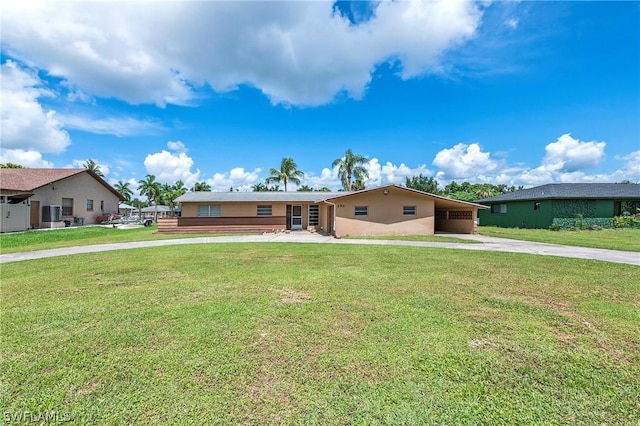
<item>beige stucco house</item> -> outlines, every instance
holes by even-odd
[[[395,185],[385,186],[353,192],[190,192],[176,199],[182,206],[182,217],[158,220],[158,231],[162,233],[206,232],[265,232],[283,230],[311,230],[341,237],[346,236],[429,235],[437,232],[476,233],[478,210],[487,207],[480,205],[451,199]]]
[[[120,194],[103,179],[88,169],[47,169],[24,168],[20,169],[0,169],[0,206],[2,210],[2,232],[11,232],[35,228],[55,228],[83,224],[94,224],[99,216],[118,213],[118,205],[121,200]]]

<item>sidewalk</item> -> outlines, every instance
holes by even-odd
[[[506,239],[477,235],[447,234],[447,236],[462,239],[468,239],[480,242],[476,244],[469,244],[454,242],[448,243],[393,240],[339,239],[328,236],[302,232],[237,236],[219,236],[109,244],[73,247],[38,251],[4,254],[0,255],[0,264],[21,261],[60,256],[142,248],[192,244],[237,243],[315,243],[365,245],[385,245],[440,248],[479,251],[490,251],[507,252],[586,259],[628,264],[640,266],[640,253],[559,245]]]

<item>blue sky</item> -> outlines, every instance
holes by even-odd
[[[421,174],[435,177],[442,186],[453,180],[529,186],[557,182],[640,182],[640,2],[457,2],[449,1],[353,2],[28,2],[2,6],[2,142],[0,160],[32,167],[78,167],[90,157],[99,164],[109,182],[130,181],[133,186],[148,173],[165,183],[206,181],[215,189],[225,191],[232,187],[244,190],[263,180],[284,156],[291,156],[306,175],[303,184],[337,189],[341,184],[331,163],[349,148],[370,159],[368,186],[404,182],[406,177]]]

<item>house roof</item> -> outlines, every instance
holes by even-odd
[[[102,178],[90,170],[85,168],[79,169],[70,168],[66,169],[61,168],[57,169],[49,168],[4,168],[0,170],[0,189],[4,192],[31,192],[46,185],[51,184],[78,174],[87,173],[121,200],[123,199],[121,195]]]
[[[522,201],[552,199],[640,199],[640,184],[593,183],[564,183],[560,184],[549,184],[508,193],[479,200],[480,204],[510,201]]]
[[[188,192],[175,200],[178,202],[313,202],[317,202],[326,200],[340,194],[345,194],[345,192],[250,192],[221,192],[198,191],[194,192]]]
[[[418,190],[394,184],[390,184],[354,192],[340,192],[335,196],[327,198],[326,200],[331,200],[350,196],[377,190],[383,190],[393,188],[414,193],[419,195],[428,196],[436,199],[436,207],[442,207],[444,208],[461,205],[460,204],[482,209],[486,209],[488,207],[478,204],[454,199]]]
[[[394,188],[415,193],[420,195],[429,196],[435,198],[437,203],[444,207],[451,206],[457,206],[461,204],[483,209],[488,207],[477,204],[456,200],[393,184],[357,191],[329,192],[209,192],[203,191],[193,192],[189,192],[177,198],[176,202],[244,202],[263,203],[274,202],[307,202],[314,203],[352,196],[376,190],[383,190],[386,188]]]
[[[157,210],[155,205],[145,207],[140,210],[144,213],[152,213],[156,211],[161,212],[167,213],[171,211],[170,207],[165,205],[157,205]],[[176,207],[175,209],[174,207],[174,211],[179,211],[180,209]]]

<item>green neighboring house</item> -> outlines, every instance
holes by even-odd
[[[594,226],[611,227],[613,216],[636,214],[640,205],[640,184],[624,183],[564,183],[562,184],[549,184],[517,191],[479,200],[477,204],[488,205],[491,209],[479,211],[479,224],[504,227],[541,228],[548,228],[552,226],[563,228],[578,226],[590,227]]]

